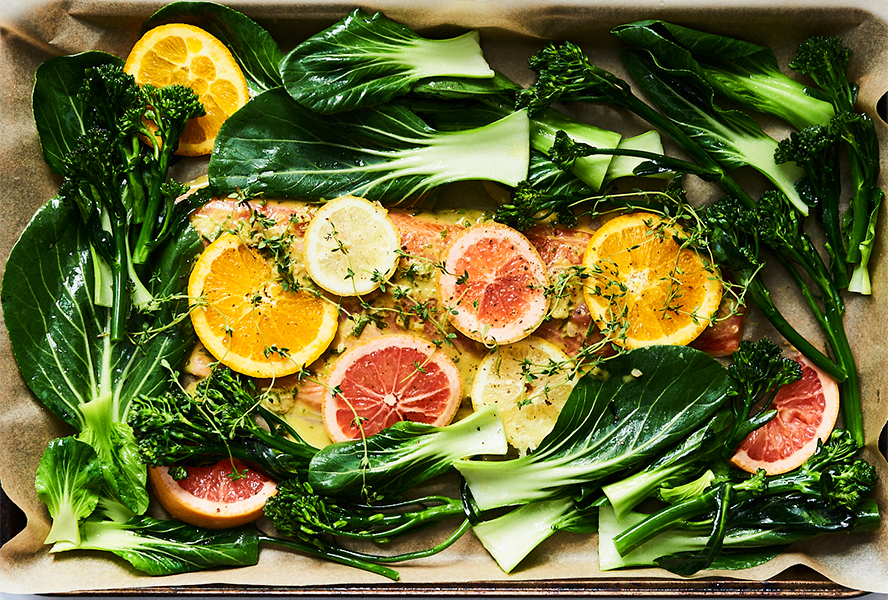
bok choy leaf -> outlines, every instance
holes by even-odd
[[[580,379],[561,412],[554,428],[533,453],[513,460],[499,461],[457,460],[455,465],[465,479],[480,511],[556,497],[579,484],[595,484],[607,476],[639,464],[655,455],[696,429],[718,409],[735,390],[725,368],[705,353],[690,348],[671,346],[650,346],[626,352],[604,363],[605,373],[599,379],[588,375]]]
[[[283,54],[275,41],[268,32],[253,20],[241,13],[223,5],[211,2],[189,1],[177,1],[162,7],[144,22],[140,30],[142,34],[159,25],[170,23],[188,23],[204,29],[222,42],[231,52],[243,72],[252,95],[283,85],[280,70]]]
[[[190,572],[223,566],[239,567],[253,565],[258,562],[259,536],[256,530],[250,527],[235,529],[211,530],[196,527],[176,521],[158,520],[143,515],[124,523],[109,521],[87,521],[83,526],[84,536],[80,544],[61,542],[55,544],[50,552],[54,553],[72,550],[89,550],[108,551],[126,560],[138,570],[151,575],[167,575]]]
[[[208,167],[210,182],[216,193],[226,194],[238,189],[249,196],[263,193],[269,197],[293,197],[311,200],[321,200],[351,194],[385,202],[396,203],[426,193],[443,184],[465,180],[490,180],[513,186],[526,178],[529,160],[529,121],[525,111],[518,111],[483,127],[444,132],[433,129],[408,108],[395,104],[353,111],[340,115],[324,116],[300,106],[282,88],[260,94],[226,121],[222,127]]]
[[[718,93],[740,104],[767,114],[773,114],[800,130],[812,125],[827,125],[835,112],[830,103],[817,96],[818,92],[789,77],[780,70],[776,57],[769,48],[738,39],[696,30],[664,21],[648,20],[618,26],[611,31],[620,39],[632,45],[650,50],[664,66],[691,71],[700,77]]]
[[[87,235],[76,206],[55,198],[39,210],[11,251],[3,278],[2,307],[14,355],[26,383],[41,402],[77,431],[80,440],[92,445],[99,457],[108,489],[137,515],[147,509],[146,471],[130,426],[126,422],[131,400],[141,394],[158,395],[167,389],[171,381],[165,364],[181,365],[193,345],[194,335],[188,319],[179,319],[184,300],[163,302],[154,313],[134,315],[128,323],[128,335],[116,342],[107,335],[112,310],[94,304],[94,267]],[[152,266],[155,273],[153,291],[158,298],[171,298],[182,290],[191,260],[200,246],[198,235],[185,223],[186,228],[172,236],[172,240],[160,249]]]
[[[757,170],[770,180],[802,215],[808,215],[809,207],[795,187],[805,173],[794,164],[786,163],[778,165],[773,157],[779,143],[766,134],[751,116],[736,110],[722,110],[714,105],[713,92],[695,73],[664,67],[649,51],[631,48],[623,51],[621,57],[625,66],[639,86],[664,114],[672,120],[724,167],[734,169],[749,166]]]
[[[381,13],[370,14],[358,9],[337,24],[300,44],[284,59],[281,69],[285,87],[294,98],[308,108],[326,114],[382,104],[408,92],[418,82],[424,79],[440,77],[493,78],[494,72],[485,61],[479,42],[479,33],[475,30],[451,39],[434,40],[420,37],[409,28],[390,19]]]

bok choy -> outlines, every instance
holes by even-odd
[[[435,130],[408,108],[395,103],[326,117],[311,111],[294,101],[286,91],[278,89],[260,94],[226,121],[221,129],[208,169],[211,184],[217,193],[227,194],[237,189],[248,195],[261,194],[271,197],[291,197],[320,200],[351,194],[385,202],[397,203],[429,192],[446,183],[467,180],[488,180],[514,186],[526,178],[529,160],[529,121],[525,111],[518,111],[488,125],[471,129],[444,132]]]
[[[140,395],[161,394],[172,382],[166,365],[180,365],[192,348],[194,336],[189,319],[182,319],[185,299],[174,299],[181,291],[192,260],[200,247],[200,239],[189,226],[177,230],[153,262],[154,273],[152,291],[158,299],[166,298],[152,314],[135,313],[127,323],[128,337],[115,341],[108,334],[113,310],[94,304],[94,267],[87,233],[75,205],[55,198],[39,210],[11,251],[3,279],[2,305],[15,359],[27,384],[39,400],[77,432],[78,439],[92,446],[102,461],[102,469],[110,494],[139,515],[147,508],[146,470],[127,419],[133,399]]]
[[[379,13],[371,14],[357,9],[339,23],[299,44],[282,62],[281,71],[285,87],[296,100],[308,108],[326,114],[382,104],[410,91],[413,86],[424,79],[447,76],[489,79],[495,75],[483,57],[477,30],[450,39],[434,40],[421,37],[409,28]]]
[[[497,461],[457,460],[454,464],[466,481],[480,511],[553,498],[570,492],[572,486],[598,484],[607,476],[642,463],[696,429],[701,423],[710,418],[735,390],[724,366],[704,353],[690,348],[670,346],[651,346],[633,350],[612,358],[603,365],[604,373],[599,379],[588,374],[580,379],[564,406],[552,431],[531,454],[511,460]]]

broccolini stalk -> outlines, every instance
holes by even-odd
[[[848,287],[849,281],[842,224],[840,215],[841,189],[839,154],[839,138],[836,127],[815,125],[794,133],[780,141],[775,156],[775,162],[782,163],[793,161],[805,171],[807,177],[801,182],[807,190],[802,193],[811,196],[811,204],[816,206],[818,216],[826,238],[825,249],[830,259],[829,270],[837,289],[844,289]]]
[[[877,185],[879,170],[879,143],[873,121],[865,114],[854,111],[859,87],[847,79],[847,68],[851,58],[851,50],[844,46],[841,38],[813,36],[800,45],[795,56],[789,65],[791,69],[811,77],[833,104],[836,114],[831,123],[844,142],[847,151],[852,190],[850,204],[845,216],[845,245],[848,263],[854,266],[848,290],[869,295],[871,291],[868,263],[874,241],[877,214],[885,193]]]
[[[436,495],[378,504],[366,504],[335,497],[316,494],[310,485],[295,478],[279,482],[276,494],[266,502],[264,512],[279,532],[320,548],[375,563],[394,563],[426,557],[444,550],[458,540],[469,529],[469,522],[465,519],[445,540],[430,547],[401,554],[383,556],[367,554],[346,549],[339,545],[335,538],[347,538],[387,543],[396,537],[420,530],[454,516],[464,516],[463,500]]]
[[[782,336],[821,369],[840,381],[847,379],[848,375],[844,368],[813,345],[788,322],[771,299],[769,290],[757,275],[765,265],[761,253],[765,246],[759,237],[758,212],[732,197],[727,196],[708,207],[702,212],[702,219],[708,231],[709,249],[717,263],[730,270],[736,282],[743,287],[766,317]]]
[[[841,381],[842,399],[842,410],[845,426],[860,446],[864,444],[859,378],[855,360],[843,323],[844,302],[832,281],[828,268],[805,231],[800,216],[788,207],[785,201],[778,192],[766,192],[762,197],[756,210],[755,229],[762,240],[773,249],[789,274],[794,278],[813,315],[818,321],[838,364],[848,377]],[[807,278],[814,283],[814,290],[808,285]]]
[[[729,366],[729,374],[738,384],[738,394],[731,406],[734,415],[734,422],[723,448],[722,457],[727,458],[733,454],[739,444],[753,431],[772,419],[776,412],[770,408],[771,403],[781,387],[799,380],[802,375],[801,366],[795,361],[783,357],[779,348],[769,340],[764,338],[754,342],[743,340],[732,356],[733,363]],[[750,414],[754,407],[758,407],[756,414]]]
[[[681,501],[652,514],[644,520],[624,530],[613,538],[616,549],[621,555],[625,555],[653,537],[681,522],[689,522],[705,517],[718,507],[722,486],[729,485],[735,498],[729,501],[732,505],[754,498],[772,497],[776,498],[782,495],[799,494],[822,499],[827,505],[854,510],[872,490],[877,481],[876,469],[861,459],[855,459],[858,449],[856,441],[847,431],[835,429],[826,443],[821,443],[815,453],[800,468],[785,474],[768,476],[762,471],[738,482],[727,484],[721,481],[701,495]]]
[[[99,259],[95,272],[111,274],[111,281],[102,281],[96,290],[97,301],[112,308],[110,332],[112,340],[122,339],[131,304],[141,306],[149,305],[153,298],[137,273],[137,265],[147,262],[150,252],[164,242],[177,217],[182,218],[173,207],[174,199],[184,191],[184,185],[166,181],[170,160],[188,120],[205,112],[195,93],[185,86],[176,85],[159,88],[148,85],[141,87],[117,64],[104,64],[85,69],[83,83],[77,98],[85,107],[83,133],[62,160],[63,181],[59,195],[78,206],[87,229],[94,257]],[[140,139],[150,140],[151,145],[145,144]]]

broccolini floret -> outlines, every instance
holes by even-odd
[[[816,499],[825,506],[853,511],[863,502],[878,481],[875,467],[856,457],[859,448],[852,435],[845,430],[835,429],[826,443],[821,442],[816,452],[799,468],[785,474],[768,476],[762,470],[741,480],[717,483],[702,494],[670,505],[627,528],[613,537],[612,541],[619,554],[626,555],[648,540],[675,527],[692,526],[694,521],[711,518],[713,514],[725,516],[725,523],[730,522],[730,514],[744,502],[754,499],[811,497]],[[727,527],[713,527],[713,536],[724,537]],[[706,567],[705,562],[693,561],[695,571]]]
[[[315,448],[304,442],[283,419],[262,406],[258,391],[252,381],[236,374],[226,367],[217,366],[209,377],[200,381],[192,395],[179,388],[159,397],[142,397],[135,399],[128,419],[138,441],[143,460],[151,466],[167,466],[205,461],[211,458],[232,456],[256,463],[274,477],[306,476],[309,462],[316,452]]]
[[[811,77],[833,105],[836,113],[830,124],[846,146],[852,195],[848,209],[844,217],[846,261],[854,268],[847,289],[863,294],[872,294],[868,265],[874,239],[877,216],[884,194],[877,184],[879,172],[878,139],[873,121],[868,115],[854,111],[859,87],[848,79],[847,71],[852,54],[840,37],[813,36],[802,43],[789,66],[796,71]]]
[[[73,151],[63,158],[61,196],[77,204],[87,228],[99,280],[96,286],[96,303],[113,308],[110,333],[113,340],[121,340],[131,306],[149,307],[153,298],[139,271],[139,265],[146,263],[152,250],[162,244],[178,219],[185,217],[173,207],[175,198],[184,191],[184,187],[167,181],[170,161],[189,120],[205,113],[194,91],[184,86],[175,85],[159,88],[149,85],[142,87],[117,64],[104,64],[86,69],[83,84],[76,97],[85,105],[83,133],[73,145]]]

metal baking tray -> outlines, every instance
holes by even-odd
[[[569,596],[678,597],[702,597],[709,596],[751,598],[851,598],[862,596],[862,592],[833,583],[814,571],[804,567],[794,567],[765,582],[710,578],[691,580],[643,579],[589,579],[517,582],[500,581],[440,584],[404,584],[392,583],[365,585],[341,585],[304,587],[254,586],[246,587],[223,585],[213,586],[159,587],[106,590],[85,590],[63,595],[81,597],[161,597],[165,596],[188,597],[273,597],[292,596],[309,598],[334,597],[384,598],[405,596],[450,597],[489,597],[505,598]],[[25,516],[0,489],[0,547],[25,527]]]

